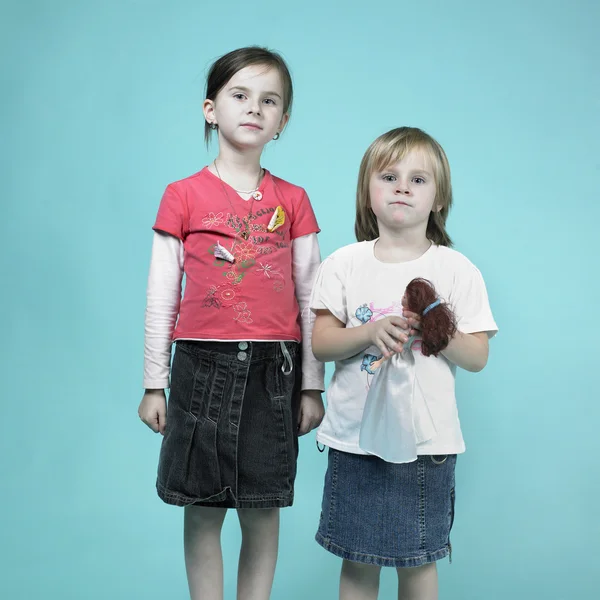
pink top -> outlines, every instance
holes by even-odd
[[[266,171],[259,189],[261,200],[244,200],[229,186],[204,167],[199,173],[169,185],[164,193],[153,229],[166,232],[182,240],[184,248],[185,289],[173,338],[236,340],[301,340],[299,313],[292,276],[291,240],[320,230],[306,192],[301,188],[276,177]],[[270,233],[267,228],[278,206],[282,209],[285,216],[283,224]],[[214,257],[217,242],[235,257],[234,263]],[[243,237],[247,231],[248,239]]]

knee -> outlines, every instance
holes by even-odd
[[[249,530],[262,529],[266,527],[275,526],[279,524],[279,511],[278,507],[273,509],[238,509],[238,516],[242,530]]]
[[[382,567],[375,565],[355,562],[343,559],[342,569],[344,573],[350,576],[355,576],[360,578],[369,577],[378,577]]]
[[[216,508],[190,505],[185,507],[185,522],[188,527],[192,527],[195,529],[220,530],[224,521],[226,514],[226,509],[214,507]]]
[[[435,575],[437,572],[436,562],[433,562],[417,567],[397,568],[397,571],[399,579],[404,581],[425,578]]]

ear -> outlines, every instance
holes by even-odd
[[[287,113],[283,115],[281,120],[280,122],[279,129],[278,133],[282,133],[287,124],[289,120],[289,113],[288,115]]]
[[[438,204],[436,202],[432,208],[432,212],[437,213],[441,211],[443,207],[441,204]]]
[[[215,109],[215,105],[214,101],[209,99],[205,99],[203,106],[203,111],[205,119],[209,123],[216,123]]]

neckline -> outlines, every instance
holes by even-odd
[[[433,250],[439,247],[432,241],[428,249],[423,252],[420,256],[410,260],[397,262],[384,262],[377,258],[375,254],[375,246],[379,238],[376,239],[366,242],[369,246],[369,253],[370,257],[376,264],[387,268],[389,267],[406,266],[411,265],[423,260],[436,250]]]
[[[248,199],[244,198],[230,185],[215,174],[209,169],[208,164],[200,171],[208,174],[208,176],[218,183],[223,185],[236,199],[246,204],[253,199],[251,195]],[[260,192],[264,195],[264,190],[271,176],[269,170],[263,167],[264,174],[260,183],[256,191]]]

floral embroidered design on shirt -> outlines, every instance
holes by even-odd
[[[220,302],[216,296],[217,292],[217,286],[211,285],[203,302],[203,307],[208,308],[220,308]]]
[[[251,312],[250,310],[247,310],[247,302],[241,302],[233,306],[233,310],[235,311],[236,315],[233,320],[244,323],[252,323]]]
[[[252,259],[256,256],[256,250],[252,242],[243,242],[239,243],[236,243],[233,248],[233,254],[236,260],[243,263]]]
[[[207,216],[202,219],[202,222],[206,227],[211,228],[215,226],[221,225],[224,221],[224,217],[222,211],[216,214],[213,212],[209,212]]]
[[[231,306],[235,300],[236,296],[236,292],[233,286],[225,286],[220,290],[219,294],[221,302],[221,305]]]
[[[257,272],[262,273],[265,277],[269,278],[273,275],[279,275],[279,273],[273,269],[273,266],[267,263],[263,264],[262,262],[257,263],[260,265],[256,270]]]
[[[276,208],[261,208],[242,217],[228,212],[209,212],[202,220],[203,225],[209,229],[224,224],[233,232],[233,241],[226,233],[226,238],[212,244],[208,250],[215,258],[213,265],[222,269],[223,283],[210,286],[203,301],[203,308],[231,308],[234,314],[232,319],[241,323],[252,323],[251,312],[246,301],[242,301],[242,289],[238,287],[243,283],[243,279],[253,271],[260,277],[271,281],[271,289],[278,294],[285,288],[286,282],[282,271],[270,263],[256,261],[261,256],[265,256],[278,250],[289,248],[290,244],[285,241],[287,229],[282,227],[285,221],[285,214],[281,206]],[[228,257],[215,256],[215,249],[219,243],[228,252]],[[265,216],[271,219],[265,223],[256,223],[257,218]],[[241,237],[244,232],[251,235]],[[269,225],[273,226],[269,232]]]
[[[261,265],[255,270],[259,273],[263,274],[266,278],[270,279],[274,279],[273,283],[272,288],[276,293],[280,293],[284,289],[285,285],[284,277],[280,270],[274,269],[273,266],[268,263],[259,262],[258,264]]]

